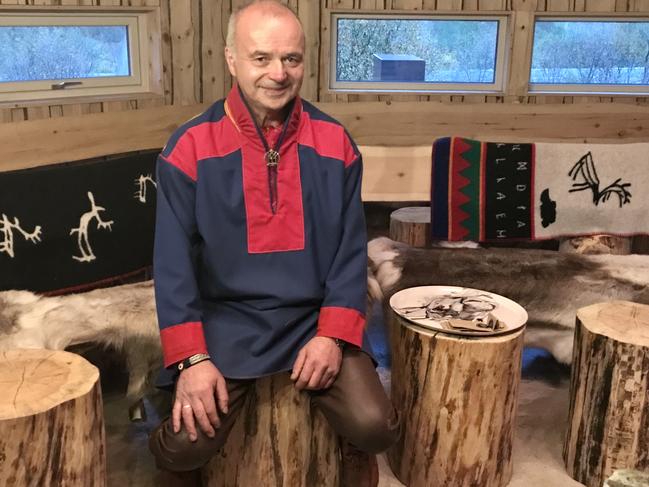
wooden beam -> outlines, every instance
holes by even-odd
[[[553,141],[578,143],[583,142],[649,142],[649,112],[645,106],[627,104],[521,105],[496,103],[474,104],[454,104],[407,102],[394,103],[372,102],[358,102],[351,104],[319,103],[319,107],[345,125],[359,145],[406,147],[411,146],[429,146],[436,137],[455,135],[491,141],[530,142]],[[60,118],[0,124],[0,138],[3,142],[3,149],[0,153],[0,171],[78,160],[118,153],[162,147],[176,127],[207,108],[208,104],[187,106],[169,106],[132,110],[127,114],[117,112],[67,116]],[[400,159],[393,159],[393,164],[400,165]]]
[[[359,146],[363,159],[363,174],[362,197],[364,201],[424,201],[430,199],[431,164],[431,145],[424,146],[394,147]]]
[[[112,154],[162,147],[175,128],[208,107],[203,105],[195,105],[186,107],[176,106],[132,111],[127,115],[120,112],[111,112],[14,123],[0,124],[2,128],[0,140],[9,141],[11,146],[0,153],[0,171],[20,169],[62,162],[80,160]]]

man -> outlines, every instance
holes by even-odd
[[[366,292],[366,233],[361,197],[361,154],[342,126],[297,96],[304,76],[304,34],[298,18],[287,7],[274,0],[257,0],[231,15],[225,52],[228,66],[237,83],[228,96],[176,131],[161,154],[158,163],[158,198],[154,266],[156,300],[168,384],[176,383],[171,419],[162,423],[151,435],[150,446],[160,468],[176,472],[190,471],[204,465],[224,443],[255,378],[289,370],[298,390],[307,390],[337,432],[357,448],[373,453],[386,449],[398,436],[398,418],[381,386],[371,359],[362,349]]]

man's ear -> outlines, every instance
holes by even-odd
[[[237,77],[236,76],[235,58],[235,54],[229,47],[225,47],[224,51],[225,57],[230,73],[233,77]]]

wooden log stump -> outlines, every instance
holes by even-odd
[[[633,237],[627,237],[608,235],[595,235],[560,239],[559,250],[563,252],[584,254],[588,255],[601,254],[627,255],[632,253]]]
[[[13,350],[0,353],[0,380],[3,392],[0,398],[0,485],[21,487],[26,486],[53,487],[106,486],[105,436],[101,395],[98,370],[81,356],[62,351],[36,350]]]
[[[391,316],[392,374],[392,402],[400,408],[403,418],[403,430],[398,444],[387,452],[391,468],[401,482],[411,487],[423,487],[506,486],[512,475],[512,446],[521,370],[521,358],[523,346],[523,330],[494,337],[469,338],[453,336],[413,326],[393,312]]]
[[[340,458],[338,438],[320,411],[311,407],[309,394],[297,392],[288,374],[284,373],[258,379],[254,389],[250,392],[243,410],[238,418],[224,447],[202,470],[204,487],[263,486],[282,487],[338,487],[340,483]]]
[[[577,315],[573,355],[569,423],[564,445],[563,455],[566,467],[571,477],[589,487],[598,487],[617,469],[649,470],[649,306],[622,301],[597,304],[579,309]]]
[[[390,216],[390,239],[401,242],[414,247],[429,247],[431,243],[431,230],[430,225],[431,221],[430,212],[430,207],[406,207],[393,211]]]

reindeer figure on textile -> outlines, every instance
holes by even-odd
[[[527,310],[529,317],[525,337],[525,345],[547,349],[561,363],[570,364],[572,360],[572,343],[577,309],[592,304],[614,300],[625,300],[649,305],[649,255],[583,255],[541,250],[483,248],[476,249],[416,248],[381,237],[368,242],[369,291],[373,299],[382,301],[386,310],[389,299],[395,292],[411,287],[427,285],[449,285],[476,288],[505,296],[517,302]]]

